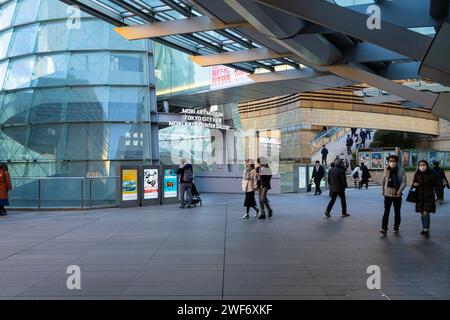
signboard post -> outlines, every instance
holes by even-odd
[[[179,188],[178,177],[176,173],[178,166],[162,166],[161,171],[162,169],[162,180],[161,178],[162,190],[161,203],[164,204],[175,203],[179,202]]]
[[[121,167],[120,172],[121,181],[120,179],[121,187],[120,191],[121,201],[121,205],[124,207],[140,206],[139,195],[139,182],[138,175],[139,167]]]
[[[144,166],[141,170],[142,176],[142,205],[145,206],[149,205],[160,204],[161,191],[160,170],[159,166]]]

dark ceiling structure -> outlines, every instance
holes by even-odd
[[[224,64],[248,72],[263,68],[274,73],[277,65],[289,65],[301,77],[301,72],[317,72],[320,76],[329,75],[355,83],[364,83],[406,100],[443,118],[450,119],[450,92],[438,92],[420,91],[404,85],[396,80],[419,79],[450,86],[450,47],[449,0],[367,0],[365,4],[354,5],[352,0],[145,0],[59,0],[71,5],[77,5],[84,11],[120,27],[117,31],[130,40],[149,38],[196,56],[196,62],[202,65]]]

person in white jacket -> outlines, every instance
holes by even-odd
[[[242,182],[242,189],[244,193],[245,191],[245,196],[244,207],[246,207],[246,212],[242,218],[243,219],[249,219],[249,214],[250,208],[253,208],[255,211],[255,217],[259,214],[259,210],[256,203],[255,196],[255,192],[258,186],[257,183],[257,175],[255,165],[252,160],[246,160],[246,166],[244,170]]]
[[[360,182],[362,177],[362,171],[360,167],[358,166],[356,167],[355,167],[351,174],[354,180],[354,188],[360,188],[359,185]]]

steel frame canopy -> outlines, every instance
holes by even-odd
[[[450,53],[448,14],[449,0],[367,0],[367,4],[353,5],[351,0],[152,0],[59,0],[70,4],[79,5],[81,9],[119,27],[117,31],[129,39],[147,37],[196,56],[193,60],[202,65],[224,64],[250,72],[260,67],[273,71],[277,65],[289,65],[298,69],[301,64],[322,73],[326,73],[357,82],[365,83],[408,101],[413,101],[418,107],[427,108],[440,117],[450,119],[450,107],[442,105],[449,101],[447,92],[434,93],[416,90],[392,80],[419,79],[431,80],[444,85],[450,85],[450,63],[446,60]],[[366,26],[375,3],[381,14],[380,29],[371,29]]]

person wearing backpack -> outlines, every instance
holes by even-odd
[[[193,171],[193,167],[191,164],[187,164],[185,159],[181,159],[179,167],[177,171],[177,175],[179,176],[180,192],[180,200],[181,204],[180,208],[185,208],[187,205],[187,208],[191,208],[192,202],[192,193]]]
[[[354,188],[360,189],[359,184],[360,180],[362,176],[362,172],[360,167],[358,166],[356,166],[352,172],[352,177],[354,180]]]

